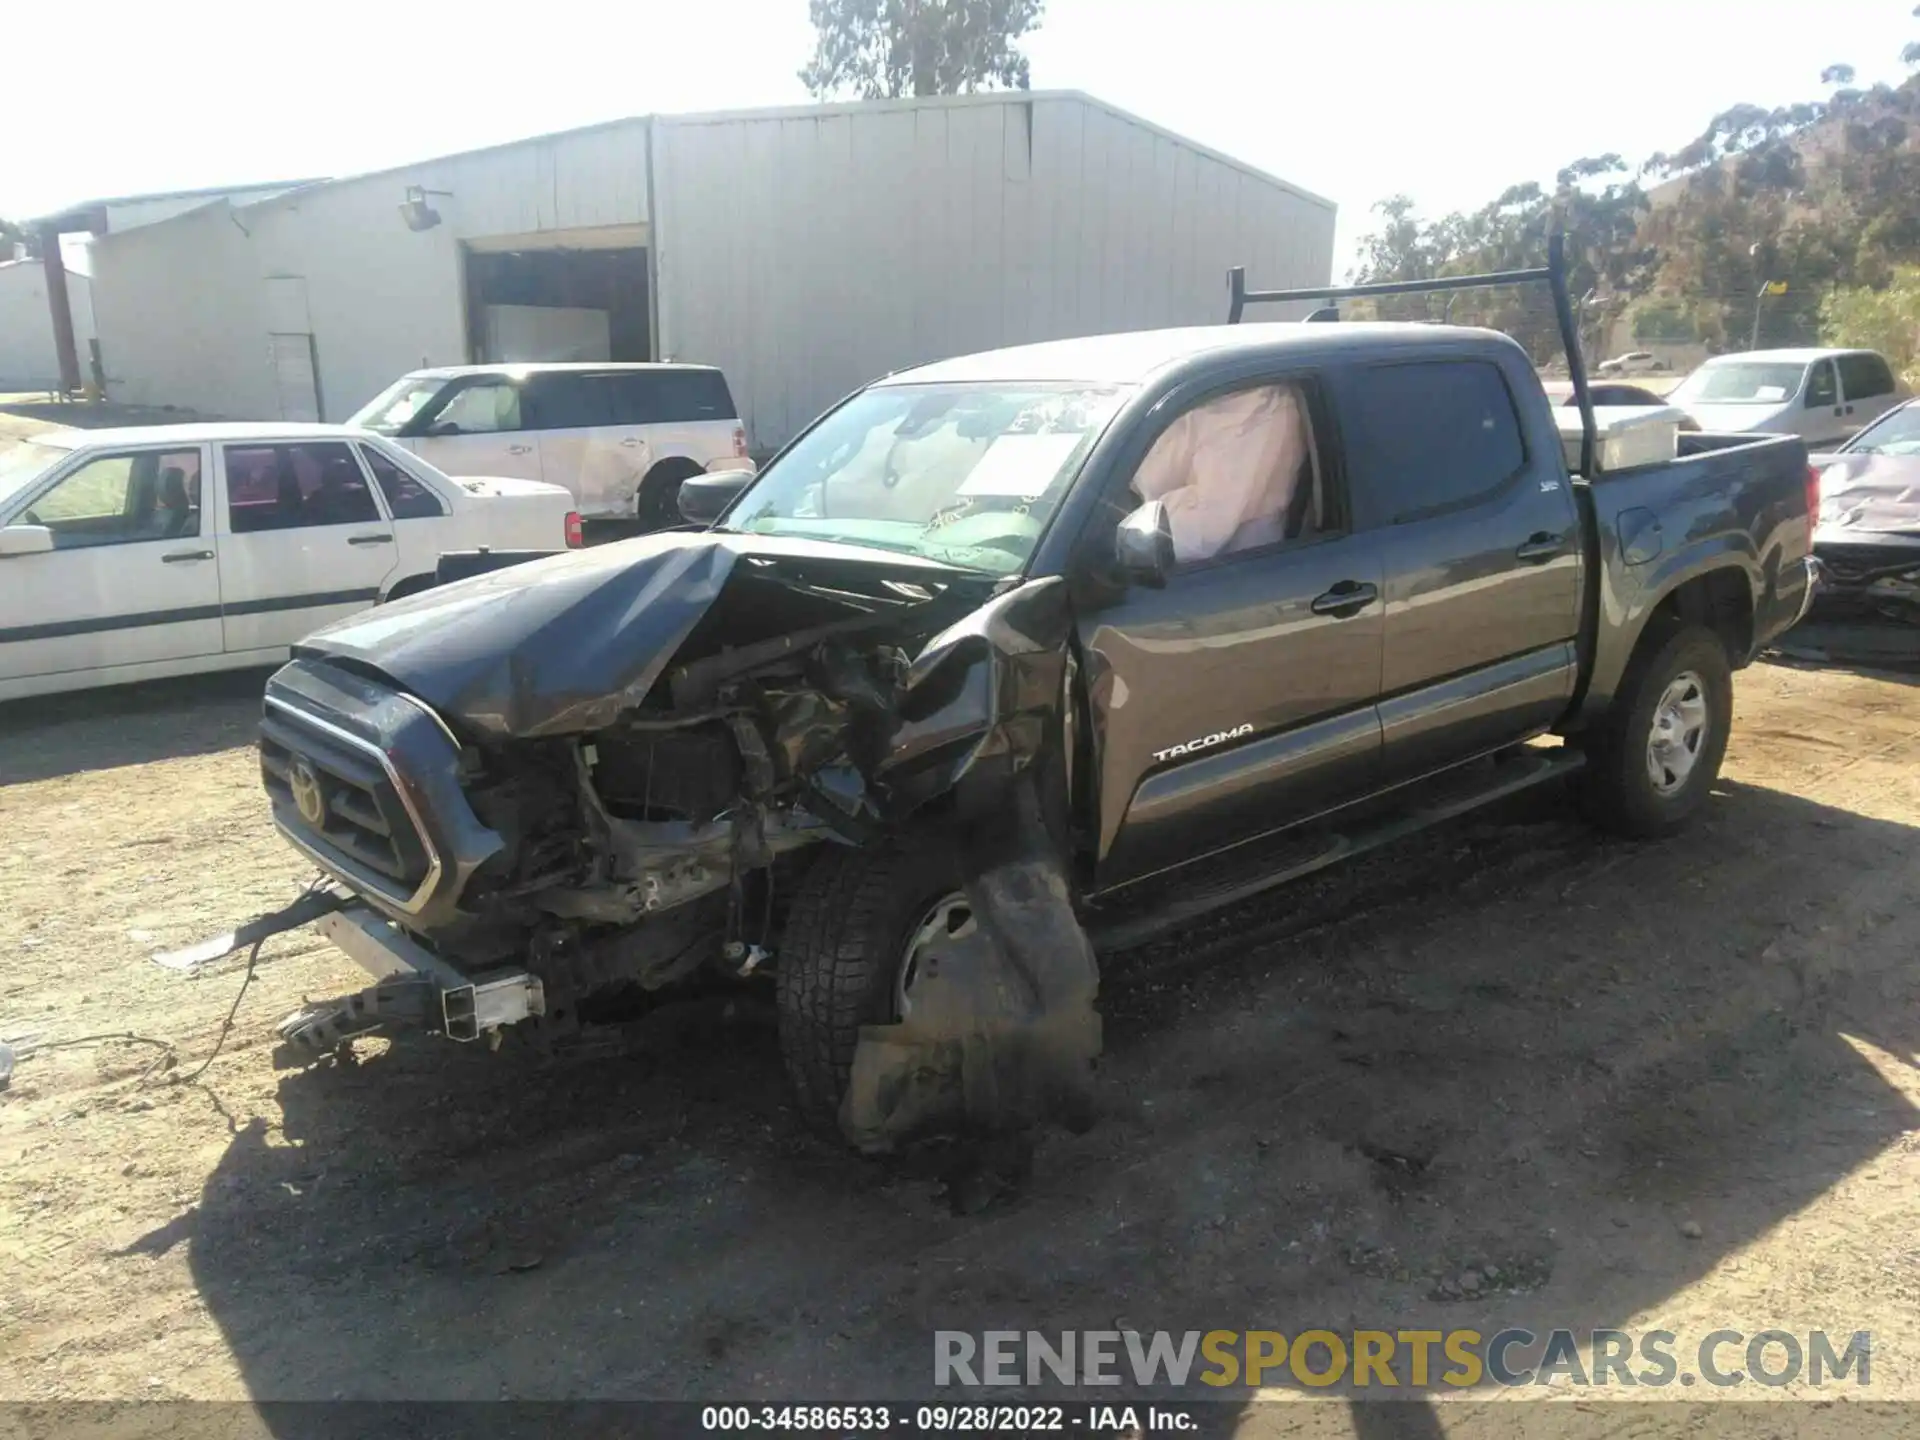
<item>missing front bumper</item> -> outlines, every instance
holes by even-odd
[[[432,988],[437,999],[429,1009],[428,1024],[451,1039],[469,1043],[492,1031],[545,1014],[544,993],[540,978],[522,970],[496,969],[469,976],[409,938],[398,926],[366,910],[347,910],[324,916],[314,928],[384,985],[413,981]]]

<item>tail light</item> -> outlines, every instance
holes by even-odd
[[[735,457],[744,459],[748,456],[747,437],[743,426],[736,425],[733,435],[733,453]]]
[[[1817,523],[1821,504],[1820,472],[1817,468],[1810,465],[1807,470],[1805,487],[1808,512],[1810,518]]]
[[[566,515],[564,524],[565,542],[567,548],[582,548],[584,544],[583,527],[581,517],[578,512],[570,511]]]

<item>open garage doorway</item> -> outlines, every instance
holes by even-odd
[[[604,242],[621,237],[594,236],[585,244],[566,243],[573,237],[545,236],[523,244],[509,238],[469,242],[464,248],[469,355],[475,363],[523,362],[643,362],[652,359],[648,259],[645,244]]]

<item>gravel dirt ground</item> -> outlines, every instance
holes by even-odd
[[[261,676],[242,675],[0,706],[0,1035],[22,1051],[0,1105],[0,1400],[217,1398],[904,1398],[930,1389],[934,1329],[1650,1328],[1873,1332],[1870,1399],[1920,1398],[1920,975],[1920,692],[1899,678],[1762,664],[1739,677],[1735,744],[1707,818],[1683,838],[1632,846],[1598,840],[1543,791],[1212,920],[1171,943],[1110,960],[1102,1121],[1087,1135],[1044,1138],[1029,1186],[978,1214],[957,1216],[925,1166],[856,1160],[796,1133],[762,997],[682,1007],[560,1059],[433,1042],[373,1043],[357,1067],[275,1072],[271,1025],[303,999],[358,987],[358,974],[304,932],[269,943],[221,1053],[197,1080],[242,980],[237,959],[187,980],[143,958],[286,902],[309,874],[268,825],[250,742]],[[1501,1434],[1489,1406],[1450,1431]]]

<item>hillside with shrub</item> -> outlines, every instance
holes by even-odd
[[[1920,72],[1895,85],[1855,86],[1853,67],[1836,63],[1819,75],[1826,96],[1774,109],[1739,104],[1714,117],[1699,136],[1677,150],[1633,162],[1615,153],[1575,160],[1546,184],[1518,183],[1479,209],[1426,221],[1404,194],[1381,202],[1354,277],[1361,282],[1418,279],[1537,265],[1552,230],[1564,229],[1584,348],[1589,355],[1629,347],[1704,354],[1786,345],[1857,345],[1882,350],[1911,383],[1920,384]],[[1542,295],[1500,290],[1374,301],[1366,313],[1492,325],[1516,335],[1543,364],[1558,358],[1557,330]],[[1920,39],[1901,58],[1920,71]]]

